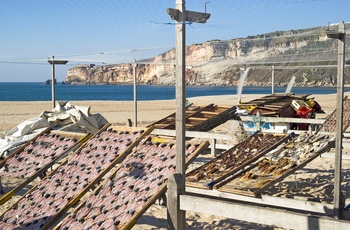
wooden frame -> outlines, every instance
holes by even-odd
[[[227,150],[219,156],[213,159],[207,163],[201,166],[190,172],[186,176],[186,185],[199,188],[205,188],[212,189],[214,185],[237,172],[264,155],[272,149],[279,145],[291,137],[287,135],[279,135],[255,133],[243,141],[231,148]],[[197,175],[203,175],[207,181],[208,179],[209,174],[205,175],[209,170],[216,170],[210,175],[214,175],[210,182],[206,181],[204,183],[203,180],[198,178],[196,182],[191,182],[189,178],[193,177],[197,178],[196,174]],[[253,143],[257,146],[251,146],[255,148],[251,150],[245,155],[251,155],[248,157],[244,156],[246,146],[251,144],[250,143],[253,139],[257,139],[258,143]],[[224,158],[232,158],[232,166],[224,165]],[[275,138],[274,142],[268,144],[264,143],[268,137],[273,137]],[[217,164],[222,164],[218,169]]]
[[[137,218],[138,218],[143,215],[143,214],[156,200],[157,199],[165,192],[167,187],[167,183],[163,183],[159,188],[158,191],[149,198],[142,207],[142,208],[135,212],[127,222],[120,226],[118,226],[118,229],[130,229],[135,225]],[[208,147],[208,142],[203,142],[205,143],[200,144],[192,154],[188,156],[186,162],[187,166],[191,162],[202,152]],[[121,169],[124,161],[112,171],[111,172],[110,177],[114,178],[119,170]],[[81,208],[85,206],[86,202],[87,201],[85,201],[80,204],[71,212],[76,213],[81,209]],[[93,193],[97,192],[104,186],[106,182],[99,185],[99,186],[94,189]],[[137,147],[126,157],[125,161],[126,160],[132,157],[133,153],[137,153]],[[55,229],[59,229],[65,219],[63,219],[58,225],[53,228]],[[144,139],[140,145],[144,144],[144,143],[152,138],[151,136],[149,137]],[[170,139],[168,143],[174,142]],[[176,148],[175,145],[174,148]]]
[[[1,162],[1,168],[5,166],[6,161],[11,158],[16,154],[24,150],[24,149],[29,143],[45,133],[53,133],[58,134],[64,137],[68,137],[70,138],[75,137],[80,137],[77,143],[75,144],[65,151],[60,155],[55,158],[49,163],[43,167],[34,174],[20,183],[14,188],[5,194],[1,197],[0,198],[0,205],[4,204],[7,201],[24,187],[31,182],[36,178],[43,174],[47,172],[47,170],[51,167],[61,159],[65,157],[68,153],[73,151],[75,150],[83,143],[89,138],[89,134],[62,132],[54,131],[49,128],[44,131],[30,141],[29,141],[24,145],[15,151]]]
[[[265,190],[272,185],[283,180],[285,178],[299,169],[303,168],[307,164],[318,156],[322,153],[330,150],[330,148],[334,147],[334,140],[330,139],[327,144],[317,151],[310,155],[304,160],[299,163],[292,161],[285,168],[274,175],[274,173],[265,174],[264,170],[261,170],[261,165],[263,165],[267,162],[272,162],[266,157],[260,160],[251,166],[237,174],[218,183],[213,187],[219,191],[257,197],[260,196],[260,193]],[[287,146],[294,142],[293,140],[285,145],[281,149],[287,149]],[[248,187],[253,183],[254,188]],[[272,163],[271,168],[275,167]],[[284,157],[280,159],[289,159]]]

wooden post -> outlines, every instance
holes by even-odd
[[[175,28],[176,30],[176,43],[175,47],[176,57],[176,64],[175,69],[176,73],[176,121],[175,125],[176,133],[176,173],[181,175],[184,179],[186,170],[185,159],[185,109],[186,98],[185,83],[185,73],[186,61],[185,56],[186,44],[185,40],[186,36],[186,21],[202,23],[205,23],[211,14],[189,11],[185,11],[185,0],[176,0],[176,9],[167,8],[167,11],[171,18],[177,21]],[[168,221],[175,223],[173,227],[180,230],[185,229],[185,211],[180,210],[178,205],[176,209],[172,209],[173,211],[169,213],[171,216],[170,221],[168,215]],[[177,184],[178,193],[182,195],[185,191],[185,179],[181,180],[174,180]],[[178,203],[179,196],[175,196],[176,202],[171,200],[168,196],[168,203]]]
[[[212,139],[211,140],[211,145],[210,143],[211,147],[211,156],[214,157],[216,156],[216,144],[217,140],[214,138]]]
[[[184,211],[180,212],[179,213],[180,207],[180,195],[184,194],[185,189],[184,184],[185,184],[181,174],[177,173],[176,173],[169,177],[167,188],[167,213],[168,225],[168,229],[175,230],[175,229],[180,230],[185,229],[185,216],[182,215],[186,213]]]
[[[337,81],[337,94],[336,127],[336,140],[335,147],[336,151],[335,160],[335,165],[334,188],[334,215],[337,219],[342,217],[342,212],[344,205],[344,201],[342,198],[341,187],[342,175],[341,170],[342,172],[342,152],[343,122],[343,114],[344,82],[344,76],[345,54],[345,26],[343,21],[339,23],[339,27],[338,50],[338,58]]]
[[[183,178],[185,175],[185,110],[185,100],[186,98],[185,93],[185,68],[186,64],[185,57],[185,35],[186,23],[185,19],[186,15],[185,8],[185,0],[176,0],[176,7],[180,12],[180,20],[176,24],[176,173],[180,174]],[[181,211],[177,205],[176,208],[176,213],[173,213],[173,217],[170,219],[174,224],[175,229],[182,230],[180,229],[185,229],[185,211]],[[177,190],[180,194],[185,192],[185,180],[173,180],[177,183]],[[179,196],[174,197],[178,205],[179,202]],[[177,220],[174,223],[174,217]],[[169,198],[168,202],[173,199]]]

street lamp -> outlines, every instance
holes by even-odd
[[[54,56],[52,56],[52,59],[47,61],[52,65],[52,78],[51,82],[52,88],[52,104],[54,109],[55,107],[55,81],[56,83],[55,78],[55,65],[58,64],[65,64],[69,61],[67,60],[56,60],[55,61]]]
[[[205,2],[204,13],[206,13],[207,5],[207,4],[211,2]]]
[[[326,30],[327,38],[338,39],[338,56],[337,79],[337,94],[336,127],[336,141],[335,145],[336,153],[335,159],[334,192],[334,216],[338,219],[342,217],[342,210],[344,205],[344,201],[341,195],[341,184],[342,154],[342,149],[343,125],[343,109],[344,87],[344,77],[345,55],[345,26],[343,20],[339,24],[339,31]]]
[[[205,23],[209,18],[211,14],[190,11],[186,11],[185,6],[185,0],[176,0],[176,9],[168,8],[166,10],[170,17],[177,22],[175,27],[176,31],[176,44],[175,48],[176,52],[176,64],[175,68],[176,74],[176,175],[174,175],[169,179],[168,188],[168,192],[169,192],[167,205],[168,209],[168,224],[170,229],[185,229],[185,211],[180,210],[179,203],[179,195],[185,193],[185,124],[185,104],[186,100],[185,91],[185,70],[186,66],[185,53],[185,38],[186,22],[190,22]]]

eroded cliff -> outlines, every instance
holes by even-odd
[[[325,34],[320,32],[318,35],[300,36],[295,36],[296,34],[307,33],[309,30],[301,30],[297,31],[277,32],[251,37],[235,39],[227,41],[214,40],[199,44],[192,44],[186,48],[186,83],[189,85],[237,85],[244,68],[249,68],[248,75],[244,85],[262,86],[271,84],[271,71],[272,65],[276,66],[275,77],[275,81],[277,85],[286,85],[290,80],[292,76],[296,77],[296,85],[308,86],[322,86],[335,84],[336,68],[286,68],[297,65],[309,65],[317,63],[328,64],[336,64],[330,60],[330,55],[320,55],[316,56],[311,52],[305,52],[313,48],[331,46],[330,41]],[[125,63],[121,64],[100,66],[90,65],[80,65],[70,69],[65,79],[65,83],[70,84],[133,84],[133,68],[132,64]],[[140,61],[136,68],[136,77],[139,84],[148,84],[171,85],[175,84],[175,76],[174,78],[175,48],[149,59]],[[313,28],[312,31],[316,30],[321,31],[323,28]],[[348,83],[347,72],[344,81]],[[303,53],[302,57],[299,53]]]

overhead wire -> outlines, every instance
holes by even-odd
[[[59,4],[54,1],[47,1],[44,3],[32,4],[26,1],[20,1],[28,10],[28,16],[35,14],[40,16],[36,20],[48,21],[47,15],[41,15],[43,4],[49,4],[51,9],[58,9],[53,12],[52,18],[60,18],[64,24],[72,23],[72,20],[79,20],[78,15],[84,15],[84,12],[89,12],[87,23],[95,23],[91,25],[92,30],[102,26],[105,30],[110,26],[97,23],[102,16],[111,23],[127,23],[137,24],[142,21],[137,13],[141,12],[145,14],[141,18],[154,19],[154,23],[150,20],[141,24],[147,24],[151,27],[156,24],[163,25],[166,23],[174,23],[165,12],[165,7],[174,7],[174,3],[169,0],[167,4],[165,1],[160,2],[156,0],[151,0],[145,1],[145,4],[138,4],[132,1],[123,2],[117,1],[112,4],[108,1],[97,2],[89,0],[90,1],[81,1],[79,7],[71,1],[67,1],[68,6],[63,4]],[[234,24],[226,12],[225,8],[240,9],[247,7],[246,9],[237,11],[237,17],[245,13],[249,13],[249,9],[256,8],[264,6],[275,5],[276,2],[272,3],[269,1],[249,1],[249,4],[242,0],[234,3],[221,0],[222,1],[210,2],[207,6],[207,12],[213,12],[211,18],[204,28],[200,25],[192,28],[190,33],[195,33],[200,30],[210,34],[214,37],[215,31],[209,31],[206,27],[221,25],[229,27],[229,31],[234,31],[237,27],[233,26]],[[77,61],[83,61],[85,57],[90,57],[94,55],[102,55],[102,53],[86,52],[88,53],[78,54],[54,55],[57,57],[66,57],[69,59]],[[204,11],[204,1],[195,1],[191,2],[187,1],[190,11],[192,6],[195,10]],[[281,3],[276,6],[275,10],[286,4],[299,4],[325,2],[320,0],[308,1],[299,1],[295,0],[283,4]],[[320,35],[320,33],[306,32],[297,34],[280,36],[275,38],[299,37],[303,36]],[[105,51],[103,55],[121,55],[123,51]],[[112,22],[116,17],[113,16],[113,12],[121,15],[116,22]],[[244,40],[252,40],[272,39],[269,37],[267,38],[247,38]],[[99,39],[103,40],[105,34],[99,33],[95,33]],[[68,18],[62,18],[60,12],[64,11]],[[124,58],[131,58],[131,55],[125,51]],[[322,52],[328,49],[324,47],[318,49]],[[107,8],[101,7],[101,3],[107,5]],[[244,22],[236,23],[244,26]],[[224,13],[219,13],[222,9]],[[159,12],[163,12],[161,17]],[[41,28],[45,30],[45,27],[38,27]],[[303,54],[294,54],[300,56]],[[78,11],[75,15],[73,12]],[[130,15],[126,15],[128,11]],[[268,17],[264,19],[270,20]],[[32,23],[36,22],[33,19]],[[96,62],[101,60],[96,59]],[[159,33],[161,37],[163,34]],[[293,53],[288,56],[291,57]],[[105,12],[106,8],[108,13]]]

